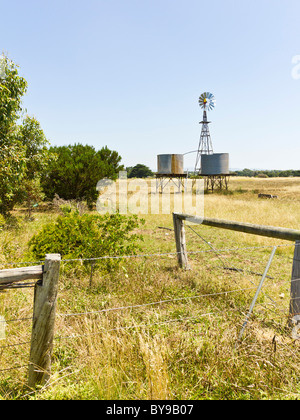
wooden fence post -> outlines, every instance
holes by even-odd
[[[61,256],[58,254],[47,254],[45,258],[45,262],[42,281],[37,283],[35,287],[33,315],[33,324],[32,329],[28,384],[31,388],[35,388],[36,386],[45,384],[50,377],[51,365],[51,360],[53,344],[56,307],[59,275]]]
[[[295,249],[294,254],[292,274],[291,288],[290,301],[290,319],[292,320],[293,316],[300,315],[300,242],[298,239],[295,244]]]
[[[173,221],[175,237],[176,245],[177,256],[178,262],[180,267],[186,269],[190,269],[190,267],[188,261],[186,248],[185,235],[184,222],[181,218],[177,217],[177,213],[173,213]]]

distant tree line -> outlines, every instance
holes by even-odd
[[[234,171],[231,172],[232,176],[233,175],[245,177],[259,177],[264,178],[271,177],[269,178],[276,177],[300,177],[300,170],[253,170],[245,168],[246,169]]]

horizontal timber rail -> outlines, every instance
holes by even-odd
[[[43,265],[38,266],[26,267],[12,269],[8,269],[0,270],[0,288],[5,288],[5,286],[13,283],[20,282],[27,280],[34,280],[32,279],[42,280],[43,276]]]
[[[174,217],[183,220],[189,221],[196,224],[200,224],[218,228],[242,232],[256,235],[269,237],[279,239],[290,241],[295,241],[300,240],[300,230],[289,229],[285,228],[269,226],[265,226],[247,223],[238,222],[219,219],[208,218],[204,218],[178,213],[173,213]]]

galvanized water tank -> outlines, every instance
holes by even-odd
[[[157,173],[160,174],[166,174],[183,175],[184,173],[183,167],[184,167],[183,159],[183,155],[181,154],[160,154],[162,155],[157,155]]]
[[[211,155],[205,154],[201,155],[201,174],[204,175],[228,175],[229,173],[229,154],[227,153],[217,153],[215,154],[209,154]]]

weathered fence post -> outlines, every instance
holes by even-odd
[[[31,388],[35,388],[38,384],[42,385],[46,383],[50,376],[52,351],[53,345],[54,330],[58,285],[61,256],[58,254],[47,254],[45,260],[42,281],[37,283],[35,287],[34,299],[33,318],[29,367],[29,374],[28,383]]]
[[[295,249],[294,254],[292,274],[291,284],[290,305],[290,319],[294,318],[296,315],[300,315],[300,242],[298,239],[295,244]]]
[[[175,237],[176,245],[177,257],[179,265],[181,268],[190,269],[187,256],[185,237],[185,232],[184,223],[182,219],[178,217],[176,213],[173,213],[173,220]]]

